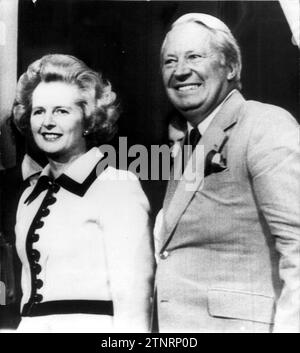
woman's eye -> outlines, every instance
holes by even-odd
[[[68,111],[67,110],[62,108],[59,108],[55,110],[55,113],[59,115],[63,115],[68,114]]]
[[[32,115],[37,116],[37,115],[41,115],[43,112],[43,110],[41,109],[37,110],[34,110],[32,113]]]

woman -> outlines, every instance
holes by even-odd
[[[21,305],[22,319],[19,331],[66,332],[105,332],[148,331],[153,272],[153,255],[148,223],[148,202],[136,177],[128,172],[116,170],[112,167],[100,168],[103,155],[96,146],[107,141],[115,133],[118,116],[115,93],[111,89],[111,85],[74,56],[54,54],[45,56],[31,64],[19,80],[13,112],[16,125],[29,139],[33,137],[37,146],[47,157],[49,163],[43,170],[37,180],[33,180],[20,199],[17,215],[16,234],[17,251],[22,262],[22,287],[23,295]]]

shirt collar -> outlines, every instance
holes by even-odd
[[[62,175],[65,175],[80,184],[83,183],[86,178],[98,163],[104,156],[98,147],[93,147],[87,152],[79,157],[66,169]],[[51,177],[50,166],[48,163],[42,171],[41,176],[43,175]]]
[[[107,165],[102,168],[98,168],[99,163],[104,157],[103,153],[96,146],[78,158],[55,180],[51,176],[49,164],[44,168],[32,192],[24,202],[30,204],[42,191],[51,189],[58,191],[60,187],[81,197],[83,196],[98,176],[106,169]]]
[[[197,125],[199,131],[201,135],[202,136],[203,136],[208,127],[214,118],[220,110],[225,101],[236,91],[238,90],[234,89],[233,89],[218,106],[201,122]],[[187,121],[188,134],[193,128],[193,126],[188,122]]]
[[[42,166],[39,164],[32,158],[27,154],[25,154],[21,166],[21,171],[23,180],[26,181],[26,180],[30,181],[36,177],[38,177],[39,173],[43,170]]]

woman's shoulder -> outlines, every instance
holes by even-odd
[[[141,202],[148,204],[146,196],[143,190],[140,182],[137,176],[133,172],[126,170],[116,168],[112,166],[109,166],[98,175],[96,184],[96,188],[99,188],[99,191],[106,193],[112,199],[116,197],[120,200],[122,199],[127,201],[137,199]]]
[[[112,166],[105,166],[103,169],[102,166],[98,165],[96,172],[98,179],[104,181],[102,180],[112,181],[116,182],[116,181],[132,183],[135,183],[139,184],[139,180],[137,176],[132,172],[127,170],[121,169],[117,169],[116,167]]]

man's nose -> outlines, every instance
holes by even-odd
[[[185,77],[190,75],[191,71],[191,70],[187,62],[183,59],[184,60],[179,60],[176,67],[174,74],[175,75],[177,79],[181,79],[185,78]]]

